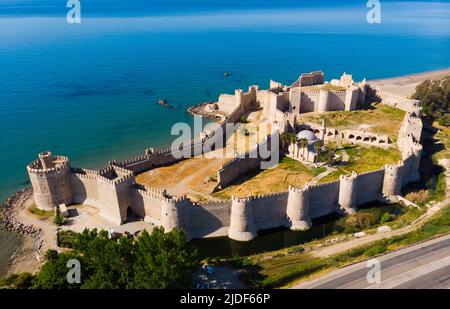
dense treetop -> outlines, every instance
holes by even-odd
[[[440,80],[429,80],[425,81],[416,87],[416,91],[411,98],[421,100],[422,105],[424,114],[430,119],[438,121],[439,124],[445,126],[450,126],[450,117],[449,113],[450,105],[450,75]]]

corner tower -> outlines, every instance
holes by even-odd
[[[70,204],[73,196],[70,180],[70,162],[68,158],[63,156],[52,156],[50,151],[39,153],[38,159],[30,163],[27,168],[33,190],[35,203],[39,209],[52,212],[55,207],[62,203]]]

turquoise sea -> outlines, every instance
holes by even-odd
[[[366,20],[366,1],[256,1],[183,1],[179,0],[151,1],[119,1],[81,0],[82,24],[67,24],[65,1],[47,0],[1,0],[0,10],[0,200],[28,183],[25,166],[40,152],[46,150],[69,156],[74,166],[97,168],[103,166],[107,160],[125,158],[142,153],[147,146],[165,146],[171,141],[170,128],[176,122],[193,120],[184,110],[190,105],[214,99],[221,93],[255,84],[266,88],[270,79],[291,83],[302,72],[325,70],[327,79],[335,78],[344,72],[352,73],[356,79],[374,79],[450,67],[450,4],[442,2],[402,2],[382,1],[382,24],[369,24]],[[159,98],[166,98],[174,108],[168,109],[155,104]],[[225,78],[224,71],[232,72],[232,76]]]

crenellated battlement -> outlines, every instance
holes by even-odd
[[[70,167],[70,161],[68,157],[64,156],[51,156],[51,153],[49,153],[49,156],[42,156],[42,152],[40,155],[40,159],[32,161],[31,163],[27,165],[27,170],[31,173],[50,173],[59,172],[69,167]],[[44,164],[48,164],[50,166],[44,166]],[[43,162],[45,159],[46,163]]]

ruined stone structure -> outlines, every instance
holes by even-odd
[[[85,204],[98,208],[101,216],[117,224],[125,222],[129,213],[135,214],[147,222],[162,226],[167,230],[179,228],[187,232],[189,238],[203,237],[211,234],[228,236],[239,241],[248,241],[254,238],[260,230],[285,226],[295,230],[303,230],[311,227],[311,220],[332,213],[353,213],[359,205],[385,198],[395,199],[406,184],[420,178],[418,171],[422,148],[420,142],[422,127],[419,102],[395,95],[380,93],[381,97],[397,107],[407,111],[397,141],[402,157],[401,161],[378,170],[360,174],[353,173],[332,182],[295,188],[290,187],[287,192],[276,193],[209,203],[195,203],[184,197],[169,196],[164,190],[157,190],[135,183],[135,175],[156,167],[184,160],[179,154],[186,153],[197,155],[224,145],[223,131],[215,130],[205,133],[199,138],[186,143],[185,147],[178,149],[169,148],[157,151],[148,147],[144,155],[127,161],[110,161],[107,167],[96,171],[72,167],[67,157],[53,155],[49,152],[39,153],[39,158],[29,164],[27,168],[33,189],[35,202],[40,209],[51,210],[60,204]],[[227,122],[235,122],[248,111],[260,105],[280,121],[293,120],[292,114],[307,110],[351,110],[364,100],[365,83],[356,85],[346,76],[340,80],[348,86],[347,91],[337,92],[326,90],[303,91],[301,85],[322,82],[318,73],[316,77],[301,77],[297,84],[301,87],[279,87],[262,91],[256,86],[250,87],[248,93],[238,89],[234,95],[221,95],[214,108],[225,112],[225,120],[217,127],[224,128]],[[219,172],[219,181],[224,185],[249,167],[245,156],[224,165]]]

